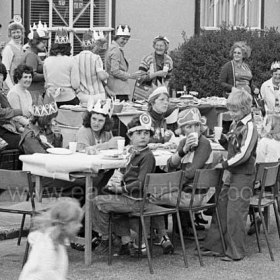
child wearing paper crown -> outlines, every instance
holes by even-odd
[[[244,90],[240,90],[235,92],[231,92],[227,101],[227,106],[233,120],[228,135],[221,138],[220,143],[227,149],[228,153],[227,159],[218,164],[215,168],[223,168],[230,172],[225,181],[220,194],[219,203],[220,218],[226,244],[226,256],[221,259],[224,261],[237,261],[243,259],[246,253],[246,225],[253,185],[255,174],[256,151],[258,136],[257,130],[252,118],[251,110],[252,102],[252,96]],[[223,252],[220,239],[216,217],[214,216],[206,239],[204,245],[203,254],[209,255],[213,255],[217,253],[222,254]]]
[[[134,117],[128,125],[128,135],[131,141],[133,148],[129,158],[128,162],[121,184],[113,184],[108,187],[109,191],[115,193],[114,195],[103,195],[95,197],[93,201],[93,229],[101,234],[102,240],[100,244],[95,250],[98,255],[107,252],[109,244],[108,235],[109,213],[112,211],[124,213],[138,212],[141,204],[142,190],[146,174],[154,172],[155,168],[155,159],[153,154],[148,147],[149,139],[153,132],[151,125],[151,119],[149,115],[145,113],[141,115]],[[123,232],[116,233],[122,237],[122,245],[119,252],[119,255],[133,255],[133,245],[131,244],[130,233],[130,224],[128,218],[124,217],[118,220],[118,230]],[[161,232],[164,245],[169,245],[164,247],[166,249],[173,249],[173,247],[165,232]],[[162,217],[162,223],[164,229],[164,221]]]
[[[50,210],[34,218],[34,222],[36,230],[32,232],[28,235],[28,241],[31,246],[31,251],[29,255],[28,260],[24,266],[18,280],[66,280],[68,271],[68,258],[65,246],[69,245],[69,239],[74,238],[81,225],[81,220],[83,216],[83,212],[76,200],[72,199],[68,199],[66,200],[57,202]]]

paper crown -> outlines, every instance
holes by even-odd
[[[58,112],[58,108],[55,101],[50,103],[39,105],[33,105],[32,108],[32,115],[40,117],[47,116],[54,114]]]
[[[280,61],[274,61],[271,65],[271,70],[273,70],[280,69]]]
[[[202,124],[206,124],[206,119],[201,117],[200,111],[196,108],[189,108],[179,113],[178,119],[177,122],[179,127],[181,127],[188,124],[198,123]]]
[[[32,28],[30,25],[30,33],[28,35],[28,39],[33,40],[31,39],[39,38],[43,38],[48,39],[48,28],[46,23],[43,25],[41,21],[39,21],[37,26],[34,22]]]
[[[155,42],[161,40],[165,41],[168,45],[170,42],[167,38],[167,37],[160,35],[159,35],[155,37],[153,41]]]
[[[117,27],[115,35],[118,36],[129,36],[129,37],[131,36],[130,31],[130,29],[128,25],[118,25],[118,27]]]
[[[152,119],[150,115],[146,113],[144,113],[139,116],[140,125],[135,126],[128,129],[128,133],[131,133],[135,131],[143,130],[147,130],[154,131],[154,129],[152,127]]]
[[[113,103],[111,99],[100,100],[100,98],[94,105],[94,100],[91,98],[89,98],[87,108],[87,109],[90,113],[91,111],[105,115],[107,115],[110,117],[112,116],[113,110]]]
[[[158,86],[160,87],[156,87],[154,91],[150,94],[148,98],[148,102],[152,101],[150,100],[153,99],[163,93],[169,96],[169,94],[167,88],[164,86]]]
[[[19,27],[23,29],[24,29],[23,25],[22,24],[22,19],[20,15],[15,15],[10,23],[8,27],[8,29],[14,29]]]
[[[90,31],[86,31],[83,35],[82,44],[83,47],[88,47],[93,46],[96,41],[105,39],[105,37],[103,31],[95,31],[88,30]]]
[[[61,28],[56,31],[55,39],[54,43],[61,44],[65,44],[70,42],[69,39],[68,33],[65,29]]]

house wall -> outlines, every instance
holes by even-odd
[[[278,30],[280,30],[280,1],[278,0],[267,0],[265,1],[264,16],[264,27],[278,27]]]
[[[179,44],[183,42],[182,35],[182,31],[185,31],[188,37],[192,36],[194,32],[194,21],[195,1],[191,0],[116,0],[116,26],[119,24],[128,24],[132,28],[131,33],[131,38],[124,49],[125,55],[130,65],[130,73],[136,71],[142,58],[153,51],[152,42],[154,37],[158,35],[165,35],[170,41],[170,49],[176,48]],[[135,84],[132,80],[130,84]]]

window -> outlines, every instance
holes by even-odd
[[[52,42],[53,42],[56,29],[59,27],[65,27],[70,33],[69,39],[73,47],[73,53],[76,54],[81,51],[81,41],[83,33],[90,28],[93,29],[102,30],[109,33],[108,38],[110,42],[110,32],[112,29],[111,25],[112,9],[112,0],[38,0],[31,0],[30,17],[30,24],[37,23],[40,19],[43,23],[46,22],[52,34]]]
[[[201,28],[206,29],[216,29],[223,25],[229,25],[237,27],[247,27],[253,29],[261,29],[261,22],[262,0],[201,0],[200,5],[200,16]]]

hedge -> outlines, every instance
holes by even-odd
[[[218,81],[220,70],[222,65],[231,59],[229,53],[231,47],[235,41],[246,41],[252,49],[251,57],[246,62],[250,65],[253,75],[253,81],[256,86],[260,87],[262,83],[271,77],[270,68],[271,64],[275,59],[280,60],[280,34],[276,28],[272,28],[261,31],[255,31],[242,28],[235,29],[222,26],[220,30],[210,31],[202,30],[200,36],[194,36],[188,39],[183,35],[184,42],[175,49],[169,52],[174,62],[174,69],[172,77],[170,81],[170,89],[183,90],[183,86],[186,85],[187,89],[199,92],[199,97],[215,96],[223,96],[223,91]]]

